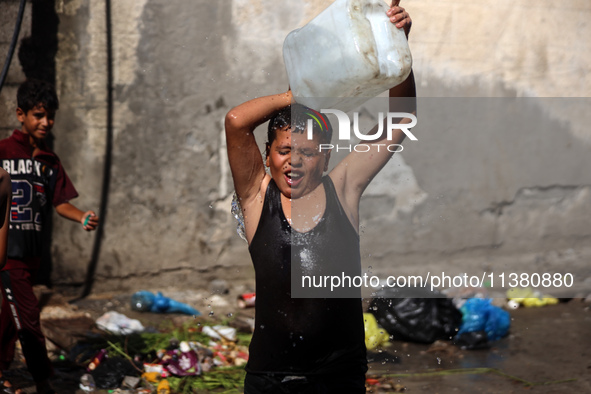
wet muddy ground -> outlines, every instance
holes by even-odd
[[[430,345],[393,341],[379,352],[371,352],[368,376],[380,383],[370,388],[373,393],[399,392],[416,393],[430,392],[439,393],[469,392],[474,393],[512,393],[529,392],[544,393],[591,392],[591,305],[577,298],[557,305],[536,308],[521,308],[511,311],[511,328],[508,336],[494,343],[489,350],[462,350],[447,341],[439,341]],[[106,311],[117,311],[142,322],[145,327],[156,327],[164,322],[180,326],[190,321],[216,324],[226,319],[245,321],[255,313],[253,309],[240,310],[236,305],[236,295],[247,289],[236,289],[228,294],[211,296],[209,292],[179,291],[165,288],[165,295],[198,308],[204,315],[196,319],[185,315],[142,313],[131,310],[129,303],[131,293],[96,294],[70,304],[74,295],[43,290],[39,292],[45,305],[42,314],[43,325],[50,338],[48,346],[54,355],[59,355],[60,346],[64,350],[76,344],[79,335],[85,335],[92,331],[94,321]],[[56,358],[56,376],[52,381],[58,393],[84,393],[78,386],[80,377],[84,371]],[[35,393],[34,386],[22,362],[17,360],[6,375],[27,393]]]
[[[522,308],[511,311],[512,324],[508,336],[494,343],[490,350],[461,350],[447,342],[436,343],[432,345],[422,345],[407,343],[392,343],[387,352],[398,356],[395,362],[372,362],[369,373],[383,376],[387,374],[399,375],[392,380],[405,388],[405,392],[429,392],[448,393],[459,392],[482,393],[516,393],[525,391],[543,393],[591,392],[591,312],[588,304],[575,300],[567,303],[537,308]]]

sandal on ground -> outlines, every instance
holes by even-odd
[[[19,389],[15,389],[15,387],[11,385],[12,386],[6,386],[7,381],[10,385],[11,383],[4,377],[0,377],[0,394],[19,394],[23,391]]]

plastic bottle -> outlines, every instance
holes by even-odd
[[[284,42],[283,49],[284,59],[291,89],[296,101],[317,110],[333,108],[348,111],[386,90],[399,84],[407,78],[411,70],[412,60],[410,51],[403,29],[399,29],[391,22],[386,14],[388,7],[383,0],[337,0],[306,25],[289,33]]]
[[[105,349],[101,349],[93,358],[92,360],[87,367],[87,371],[90,372],[96,369],[97,367],[107,355],[107,350]]]
[[[87,373],[81,376],[80,381],[79,387],[85,392],[94,392],[96,388],[95,382],[93,376]]]
[[[138,291],[132,295],[131,300],[131,309],[142,312],[147,312],[151,311],[152,306],[154,302],[155,295],[153,293],[146,291]]]
[[[182,313],[197,316],[202,314],[197,310],[188,305],[164,296],[160,291],[155,295],[148,291],[144,291],[139,291],[133,294],[131,298],[131,308],[134,310],[143,312],[170,313]]]

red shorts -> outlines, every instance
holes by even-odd
[[[26,360],[28,369],[36,382],[48,379],[53,373],[52,365],[48,359],[44,336],[41,330],[40,321],[40,312],[38,301],[33,292],[33,280],[35,276],[35,271],[24,269],[13,269],[0,272],[0,276],[3,299],[0,314],[0,370],[7,370],[14,357],[16,339],[20,340],[24,356]]]

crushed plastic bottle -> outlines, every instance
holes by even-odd
[[[82,375],[80,379],[80,383],[79,385],[80,389],[81,389],[86,392],[94,392],[96,388],[96,385],[93,377],[91,374],[85,373],[87,374]]]
[[[199,311],[188,305],[164,296],[160,291],[156,295],[148,291],[142,290],[133,294],[131,298],[131,308],[136,311],[144,312],[167,313],[181,313],[196,316],[202,315]]]
[[[154,301],[155,297],[153,293],[145,291],[139,291],[132,295],[131,300],[131,308],[136,311],[143,312],[147,312],[151,311]]]

